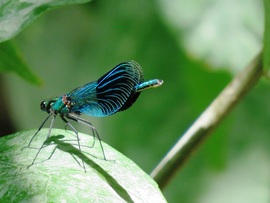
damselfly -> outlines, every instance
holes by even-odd
[[[100,144],[104,158],[106,159],[103,147],[99,136],[96,130],[89,121],[83,119],[78,115],[84,114],[89,116],[100,117],[108,116],[127,109],[136,101],[142,91],[151,88],[157,87],[162,85],[163,81],[159,79],[154,79],[144,82],[142,70],[139,64],[134,61],[129,61],[120,64],[97,80],[86,84],[73,90],[69,93],[53,99],[42,101],[40,105],[41,110],[45,111],[49,114],[31,139],[27,147],[30,147],[33,140],[49,118],[52,117],[46,141],[50,136],[54,121],[57,115],[59,115],[66,125],[72,129],[76,135],[77,139],[78,148],[81,152],[81,147],[78,132],[75,128],[68,120],[72,120],[86,125],[92,130],[94,138],[96,136]],[[32,166],[41,150],[45,145],[45,141],[38,151],[32,162],[28,167]]]

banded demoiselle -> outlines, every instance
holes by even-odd
[[[133,105],[140,95],[141,91],[162,85],[163,81],[159,79],[153,79],[148,81],[144,81],[142,70],[139,64],[134,61],[127,61],[129,62],[124,62],[118,65],[110,71],[97,80],[86,84],[73,90],[69,93],[49,100],[42,101],[40,105],[41,110],[45,111],[49,114],[38,129],[31,139],[27,147],[30,147],[33,140],[49,118],[52,117],[46,141],[50,136],[54,121],[57,115],[59,115],[66,125],[70,127],[76,134],[79,151],[81,151],[78,132],[75,128],[68,120],[72,120],[87,125],[92,131],[94,137],[97,136],[103,153],[104,159],[106,159],[103,147],[102,146],[100,138],[96,130],[89,121],[86,120],[79,117],[82,113],[89,116],[100,117],[108,116],[127,109]],[[28,167],[28,168],[34,164],[37,157],[44,145],[45,141],[38,151],[32,162]]]

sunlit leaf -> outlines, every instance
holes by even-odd
[[[36,163],[29,168],[26,168],[32,161],[47,135],[49,129],[45,129],[40,132],[32,144],[33,148],[22,148],[27,146],[29,141],[35,131],[31,131],[21,132],[4,137],[0,139],[1,164],[0,167],[1,174],[0,185],[0,198],[2,202],[150,202],[166,202],[156,183],[136,165],[130,160],[115,150],[104,143],[103,144],[107,160],[104,160],[102,152],[99,143],[96,141],[93,148],[93,138],[85,134],[79,134],[81,143],[86,143],[87,147],[82,145],[82,152],[78,150],[77,142],[71,132],[63,130],[53,130],[51,136],[47,141],[47,145],[42,150],[37,158]],[[82,166],[83,162],[85,166],[85,171]]]
[[[57,7],[73,4],[77,4],[89,2],[91,0],[38,0],[34,1],[30,0],[1,0],[0,5],[0,42],[7,40],[13,37],[25,28],[28,24],[32,22],[39,16],[45,12],[49,10],[53,9]]]
[[[263,9],[261,1],[252,0],[248,1],[242,0],[237,1],[231,0],[226,1],[220,0],[185,0],[171,1],[160,1],[161,5],[160,8],[164,13],[169,25],[177,36],[179,43],[184,45],[185,48],[190,55],[198,59],[206,61],[214,67],[226,67],[234,72],[245,67],[250,61],[260,51],[262,44],[261,42],[263,30]]]

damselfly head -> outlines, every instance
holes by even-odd
[[[40,107],[42,111],[46,111],[48,113],[52,112],[51,111],[52,101],[45,101],[45,100],[41,102]]]

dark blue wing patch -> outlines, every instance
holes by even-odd
[[[137,99],[140,93],[141,92],[136,92],[136,86],[140,84],[144,81],[141,67],[134,61],[128,61],[118,65],[99,79],[96,81],[87,84],[72,91],[68,95],[71,100],[72,108],[70,109],[70,113],[85,114],[87,115],[99,117],[111,115],[117,112],[122,111],[130,107]]]

